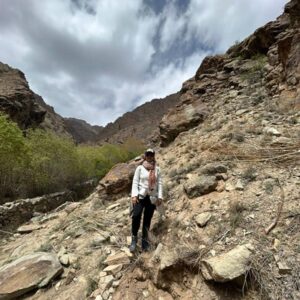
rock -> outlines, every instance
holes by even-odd
[[[213,280],[217,282],[225,282],[233,280],[238,278],[244,274],[249,269],[249,265],[251,256],[253,249],[252,245],[248,244],[246,245],[242,245],[235,248],[226,253],[207,259],[201,261],[201,271],[203,275],[206,280]]]
[[[244,190],[244,185],[242,181],[240,180],[238,180],[235,186],[235,189],[238,190]]]
[[[129,264],[130,262],[130,261],[126,253],[120,252],[120,253],[109,255],[104,262],[104,263],[108,265],[125,264]]]
[[[164,116],[159,126],[161,143],[161,146],[166,146],[176,138],[180,133],[188,130],[196,126],[205,120],[208,113],[206,105],[198,101],[196,102],[183,104],[172,109]]]
[[[23,234],[25,233],[29,233],[36,230],[40,229],[41,227],[40,225],[30,224],[29,225],[25,225],[21,226],[17,229],[18,232]]]
[[[109,274],[115,275],[122,270],[123,265],[121,264],[117,264],[119,265],[110,265],[106,267],[103,271],[103,272],[107,272]]]
[[[99,281],[99,288],[103,291],[107,290],[108,289],[109,289],[112,284],[114,280],[114,277],[111,275],[106,275],[108,276],[101,277]]]
[[[66,266],[70,265],[69,264],[69,256],[68,254],[64,254],[60,256],[59,259],[59,260],[61,263],[62,264]]]
[[[169,249],[164,246],[163,245],[163,249],[161,249],[158,259],[160,261],[160,265],[159,267],[160,271],[162,271],[174,265],[178,262],[178,254],[174,251]]]
[[[129,191],[131,186],[132,180],[136,167],[140,164],[141,160],[135,161],[137,160],[133,160],[128,163],[120,163],[114,166],[105,176],[100,182],[100,186],[101,184],[105,189],[107,194],[116,194],[122,191]]]
[[[150,294],[148,290],[143,290],[142,295],[143,293],[144,298],[148,298],[150,295]]]
[[[280,136],[281,134],[278,130],[272,127],[266,127],[263,129],[263,133],[264,132],[267,134],[276,136]]]
[[[217,163],[210,163],[201,168],[200,171],[203,174],[214,175],[218,173],[226,173],[227,171],[227,167],[224,165],[220,163],[216,162]]]
[[[235,188],[231,183],[227,182],[225,188],[225,190],[229,192],[234,190]]]
[[[206,175],[199,176],[198,175],[191,177],[184,185],[184,189],[188,196],[191,198],[199,197],[199,196],[210,193],[210,192],[214,191],[217,186],[218,183],[215,176],[204,176]]]
[[[94,238],[92,242],[94,246],[99,246],[104,243],[104,242],[110,238],[110,234],[107,232],[103,231],[99,233],[98,233],[96,237]]]
[[[199,80],[201,75],[205,74],[209,74],[216,73],[219,71],[222,71],[223,67],[225,63],[225,56],[221,55],[216,55],[212,56],[206,56],[203,60],[201,64],[196,73],[195,78],[197,80]]]
[[[200,214],[195,217],[195,220],[198,226],[203,227],[206,225],[212,216],[211,213],[207,212],[205,212]]]
[[[14,299],[36,288],[40,288],[46,286],[50,281],[61,273],[62,273],[63,269],[56,255],[42,252],[38,252],[20,258],[0,268],[0,299]]]

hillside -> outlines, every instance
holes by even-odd
[[[50,130],[60,135],[65,135],[73,138],[76,143],[102,144],[106,142],[113,143],[122,143],[130,137],[134,137],[148,143],[153,136],[154,142],[158,132],[157,127],[163,116],[167,111],[178,103],[179,98],[178,94],[173,94],[161,99],[154,99],[136,108],[132,111],[126,113],[115,121],[104,126],[92,126],[83,120],[72,118],[65,118],[56,113],[54,108],[45,103],[42,97],[34,93],[30,88],[24,74],[20,71],[0,62],[0,111],[8,114],[13,121],[17,122],[21,129],[33,128],[37,127]]]
[[[129,192],[133,173],[140,160],[117,165],[102,179],[93,193],[82,202],[67,202],[47,214],[34,204],[40,199],[32,199],[27,216],[28,222],[23,226],[2,227],[4,237],[0,243],[0,298],[13,299],[19,296],[23,299],[96,299],[130,300],[149,299],[157,300],[202,299],[206,300],[299,299],[300,227],[299,193],[300,171],[300,1],[292,0],[285,7],[284,13],[274,21],[258,29],[245,40],[229,49],[225,55],[205,57],[194,77],[183,83],[178,104],[164,115],[159,127],[161,147],[157,147],[158,162],[163,172],[165,216],[156,212],[151,227],[151,252],[133,254],[128,253],[131,220],[128,215]],[[9,204],[0,208],[0,214],[4,216],[25,206],[26,199],[17,205]]]

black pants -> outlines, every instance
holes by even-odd
[[[150,198],[151,197],[147,196],[142,199],[140,199],[138,203],[133,206],[132,221],[132,234],[133,236],[137,236],[140,227],[141,217],[144,209],[143,225],[142,232],[142,236],[143,240],[148,238],[148,233],[150,226],[152,217],[156,206],[151,203]]]

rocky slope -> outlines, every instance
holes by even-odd
[[[102,180],[94,192],[82,202],[68,203],[47,214],[41,213],[33,207],[30,213],[35,212],[33,218],[16,232],[6,233],[0,244],[0,297],[16,297],[22,291],[28,292],[22,299],[161,299],[208,299],[288,299],[295,300],[300,298],[299,274],[300,250],[299,180],[300,176],[299,48],[300,2],[293,0],[286,6],[284,14],[276,20],[259,29],[243,42],[228,51],[225,55],[206,58],[193,78],[184,83],[177,107],[164,116],[160,129],[162,148],[158,148],[158,162],[164,173],[165,198],[164,202],[165,214],[155,213],[151,228],[151,251],[132,256],[127,249],[130,233],[130,219],[128,215],[128,196],[132,175],[138,161],[117,165]],[[39,279],[31,282],[19,279],[28,277],[27,271],[34,270],[41,275]],[[45,261],[41,270],[36,267],[36,260]],[[52,284],[44,288],[44,282],[48,282],[53,277]],[[63,266],[63,274],[57,262],[57,258]],[[25,266],[22,272],[18,272],[20,266]]]
[[[157,131],[158,125],[164,115],[169,109],[175,107],[179,100],[179,94],[177,93],[160,99],[154,99],[141,105],[133,110],[126,113],[113,122],[109,123],[105,127],[97,126],[92,126],[85,121],[72,118],[64,118],[68,132],[70,132],[75,140],[80,143],[85,143],[90,142],[99,144],[108,143],[122,143],[129,138],[133,137],[145,143],[157,142],[158,130]]]
[[[179,100],[179,94],[175,93],[164,98],[158,99],[154,99],[138,107],[132,111],[126,113],[114,122],[107,125],[99,132],[98,139],[102,142],[117,143],[121,143],[129,137],[134,137],[146,143],[153,143],[157,142],[158,125],[164,114],[168,112],[168,110],[176,106]]]
[[[30,88],[24,74],[20,70],[11,68],[7,65],[0,62],[0,111],[5,113],[23,129],[39,127],[52,130],[60,134],[69,135],[66,129],[63,118],[57,114],[55,112],[53,108],[45,103],[41,97],[33,92]]]

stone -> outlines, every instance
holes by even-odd
[[[227,173],[227,167],[223,164],[217,162],[215,163],[210,163],[205,165],[205,166],[200,169],[200,172],[203,174],[214,175],[218,173]]]
[[[25,233],[29,233],[36,230],[40,229],[41,227],[40,225],[30,224],[29,225],[25,225],[21,226],[17,229],[18,232],[23,234]]]
[[[292,268],[288,267],[286,263],[281,261],[277,261],[277,265],[279,273],[280,274],[282,275],[289,274],[292,272]]]
[[[148,290],[143,290],[142,295],[143,293],[144,298],[148,298],[150,295],[150,294]]]
[[[265,127],[263,130],[263,132],[267,134],[276,136],[280,136],[281,134],[278,130],[272,127]]]
[[[129,264],[130,262],[130,261],[126,253],[120,252],[120,253],[109,255],[104,262],[104,263],[108,265],[125,264]]]
[[[202,260],[200,268],[203,275],[206,280],[212,280],[218,282],[225,282],[233,280],[238,278],[246,273],[249,269],[249,265],[253,248],[251,244],[244,245],[238,246],[226,253],[210,258]]]
[[[123,265],[121,264],[117,264],[119,265],[110,265],[106,267],[106,268],[102,271],[107,273],[110,274],[115,275],[122,270]]]
[[[107,232],[103,231],[103,232],[97,234],[97,235],[93,240],[92,242],[94,246],[99,246],[101,245],[110,238],[110,234]]]
[[[195,217],[195,220],[198,226],[203,227],[206,225],[211,218],[212,216],[212,214],[208,212],[205,212],[200,214]]]
[[[236,184],[235,187],[236,190],[240,190],[240,191],[244,190],[244,186],[243,182],[239,179]]]
[[[141,160],[131,160],[130,162],[126,163],[120,163],[115,165],[104,177],[100,182],[99,185],[103,186],[104,187],[107,194],[115,194],[119,193],[123,191],[129,191],[131,187],[132,179],[136,168],[141,162]]]
[[[107,276],[100,277],[99,282],[99,286],[103,291],[110,288],[111,285],[114,279],[115,278],[111,275],[107,275]]]
[[[63,254],[63,255],[59,257],[59,259],[60,263],[66,266],[70,265],[69,264],[69,255],[67,254]]]
[[[112,285],[112,286],[116,288],[117,287],[119,286],[120,282],[120,280],[117,280],[113,282]]]
[[[217,186],[218,183],[215,176],[210,176],[202,175],[200,176],[196,175],[187,180],[187,181],[184,185],[184,189],[187,194],[190,198],[193,198],[201,196],[209,193],[213,191],[214,191]]]
[[[208,110],[206,105],[200,101],[195,101],[191,103],[185,103],[179,106],[177,106],[169,110],[168,113],[164,115],[160,124],[159,125],[160,134],[161,146],[166,146],[174,140],[179,134],[188,130],[194,127],[203,122],[206,118],[208,114]]]
[[[229,192],[234,190],[235,188],[231,183],[227,182],[225,186],[225,190]]]
[[[16,260],[0,268],[0,299],[14,299],[34,289],[44,287],[55,277],[62,273],[63,269],[56,255],[42,252],[38,252],[36,253],[27,255]]]

